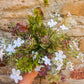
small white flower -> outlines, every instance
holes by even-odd
[[[41,59],[44,61],[45,65],[51,65],[50,61],[51,61],[46,55],[45,57]]]
[[[3,53],[3,49],[1,49],[0,52],[0,58],[2,62],[3,60],[3,55],[6,53]]]
[[[38,52],[35,52],[36,55],[38,55]]]
[[[67,28],[63,23],[63,25],[59,27],[63,30],[68,30],[70,28]]]
[[[73,46],[71,45],[69,45],[71,48],[73,51]]]
[[[56,55],[55,59],[56,61],[60,60],[58,61],[64,61],[62,60],[66,58],[66,55],[63,54],[63,51],[60,50],[54,54]]]
[[[74,68],[73,63],[69,62],[67,62],[67,66],[66,69],[70,69],[71,71],[75,70],[72,68]]]
[[[78,43],[74,41],[73,42],[73,43],[75,47],[79,52],[80,49],[78,47]]]
[[[15,80],[15,83],[18,83],[18,81],[23,79],[21,75],[20,77],[20,72],[21,74],[20,70],[15,70],[13,67],[12,71],[12,75],[11,73],[10,77]]]
[[[63,62],[61,61],[57,61],[56,63],[57,67],[56,70],[59,71],[60,71],[63,65]]]
[[[50,20],[52,21],[48,22],[48,24],[51,28],[52,27],[56,25],[58,23],[52,19]]]
[[[58,17],[60,17],[60,14],[58,14]]]
[[[0,48],[6,49],[6,46],[4,42],[6,40],[2,39],[1,39],[0,43],[1,41]]]
[[[75,56],[79,59],[81,57],[77,56]]]
[[[36,52],[32,51],[32,55]]]
[[[37,57],[37,55],[34,55],[33,58],[33,62]]]
[[[6,50],[10,56],[11,53],[15,53],[14,45],[13,47],[11,44],[10,44],[8,44],[8,46]]]
[[[33,57],[33,61],[37,58],[38,52],[36,52],[32,51],[32,55],[35,55]]]
[[[62,53],[64,52],[60,50],[57,52],[55,52],[56,57],[53,59],[53,63],[57,66],[56,70],[59,71],[60,71],[63,65],[63,62],[66,57],[67,56]]]
[[[35,70],[36,72],[40,71],[41,67],[45,67],[42,65],[38,66],[36,66]]]
[[[79,56],[78,54],[77,59],[80,59],[83,64],[84,62],[84,54],[83,53],[79,53]]]
[[[17,40],[14,40],[14,49],[16,47],[20,47],[24,42],[25,41],[20,39],[22,38],[18,38]]]

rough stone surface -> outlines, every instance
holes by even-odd
[[[84,51],[84,38],[80,40],[80,44],[79,47],[81,51]]]
[[[66,15],[68,13],[66,12],[70,12],[72,15],[83,16],[84,16],[84,10],[83,12],[84,8],[84,1],[77,1],[79,2],[69,3],[65,4],[61,12],[61,13]]]
[[[68,35],[79,36],[77,37],[81,36],[84,36],[84,28],[78,27],[74,28],[72,28],[68,31]]]
[[[21,19],[21,21],[27,18],[28,16],[28,14],[33,14],[34,7],[35,8],[39,6],[41,6],[42,8],[43,4],[43,0],[0,0],[0,12],[1,10],[0,15],[0,25],[1,25],[10,21],[12,20],[10,19],[15,19],[17,22],[17,18],[20,22]],[[50,2],[53,1],[55,0],[50,0]]]
[[[15,84],[13,80],[11,79],[9,75],[0,75],[0,84]]]
[[[0,0],[0,25],[1,25],[8,22],[12,19],[20,19],[18,20],[27,18],[27,15],[31,13],[32,10],[33,12],[32,8],[34,8],[36,6],[42,5],[43,4],[43,0]]]

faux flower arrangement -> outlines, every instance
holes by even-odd
[[[24,73],[32,73],[32,71],[36,71],[40,77],[44,77],[48,75],[49,75],[48,78],[50,82],[50,84],[52,83],[53,84],[59,80],[60,78],[64,83],[65,79],[65,76],[61,74],[61,72],[63,69],[67,69],[74,70],[74,68],[73,64],[70,59],[72,57],[76,58],[77,59],[82,58],[80,59],[83,63],[84,62],[83,58],[84,54],[80,53],[77,44],[73,39],[73,38],[67,35],[64,31],[68,30],[70,25],[72,25],[70,21],[67,22],[67,18],[66,20],[64,19],[57,13],[47,22],[43,22],[42,18],[38,9],[35,9],[34,12],[35,16],[28,16],[28,22],[27,24],[23,22],[17,23],[12,22],[8,25],[9,31],[10,31],[12,35],[10,41],[9,39],[5,39],[1,40],[1,46],[0,57],[2,62],[3,60],[3,55],[7,56],[10,64],[14,65],[14,68],[12,69],[12,73],[10,76],[11,78],[15,80],[16,84],[17,82],[18,84],[19,80],[23,80],[23,77],[19,74]],[[68,19],[72,17],[69,14]],[[30,80],[29,78],[28,80]]]

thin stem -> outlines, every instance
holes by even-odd
[[[41,84],[41,76],[40,78],[40,84]]]

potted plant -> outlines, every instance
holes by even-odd
[[[35,15],[33,16],[28,15],[28,23],[21,22],[17,23],[12,22],[9,24],[8,25],[9,30],[11,33],[11,39],[4,39],[4,42],[1,43],[3,44],[2,47],[4,52],[1,52],[3,58],[3,54],[6,53],[4,54],[8,57],[9,63],[10,63],[16,67],[12,69],[12,73],[10,76],[11,78],[15,80],[16,83],[23,84],[32,84],[32,82],[37,75],[37,74],[41,77],[43,77],[49,74],[48,79],[51,82],[49,83],[54,83],[58,81],[60,79],[63,81],[65,81],[65,75],[64,77],[61,73],[61,70],[66,69],[74,70],[73,64],[69,58],[72,57],[73,57],[77,58],[78,56],[81,57],[79,50],[79,49],[76,44],[74,40],[73,42],[73,39],[65,33],[63,32],[69,29],[67,25],[69,24],[64,23],[63,18],[61,18],[59,14],[57,13],[55,14],[53,19],[49,20],[48,23],[44,22],[43,21],[41,17],[40,13],[38,9],[35,9],[34,12]],[[24,75],[22,77],[20,74],[20,73]],[[60,21],[59,17],[60,18],[63,20]],[[3,46],[5,45],[5,47]],[[68,17],[69,19],[69,16]]]

